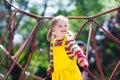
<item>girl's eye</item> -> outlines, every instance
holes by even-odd
[[[62,27],[62,25],[58,26],[61,27]]]
[[[67,27],[67,25],[63,25],[66,27]]]
[[[58,25],[60,26],[58,27],[62,27],[62,25]],[[65,27],[67,27],[67,25],[63,25]]]

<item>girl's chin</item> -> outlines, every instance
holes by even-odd
[[[61,39],[65,37],[67,35],[64,34],[62,34],[58,36],[58,38],[62,38]]]
[[[63,35],[63,37],[67,35],[65,34],[61,34],[62,37]]]
[[[66,32],[62,32],[61,35],[66,35],[67,33]]]

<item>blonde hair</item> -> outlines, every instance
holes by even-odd
[[[54,17],[51,22],[50,28],[47,34],[47,40],[50,41],[56,37],[52,30],[52,29],[56,24],[59,20],[64,20],[67,24],[69,27],[69,22],[68,18],[65,17],[61,15]],[[70,30],[68,33],[68,36],[71,36]]]

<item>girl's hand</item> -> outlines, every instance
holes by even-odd
[[[52,70],[48,70],[47,72],[47,76],[50,76],[51,75],[53,71]]]
[[[88,67],[89,65],[87,59],[83,57],[79,63],[79,66],[84,67]]]

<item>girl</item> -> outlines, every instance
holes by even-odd
[[[50,46],[50,62],[47,73],[48,77],[50,75],[52,75],[52,80],[82,80],[82,77],[80,72],[76,63],[76,59],[77,60],[79,65],[83,67],[88,67],[88,63],[84,54],[83,53],[83,52],[72,37],[71,36],[69,32],[69,28],[68,19],[66,17],[59,15],[61,16],[54,17],[51,22],[51,26],[48,32],[47,37],[48,40],[51,41]]]

